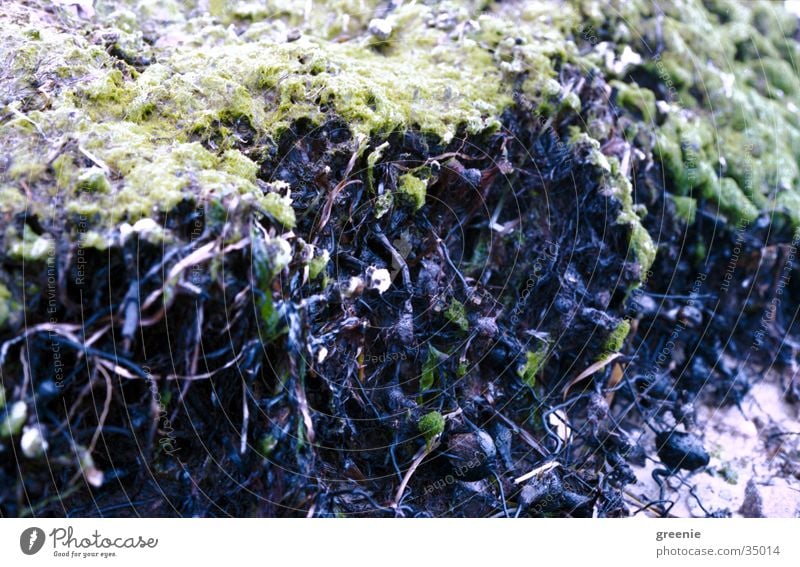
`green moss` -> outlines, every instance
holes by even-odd
[[[426,441],[426,444],[430,450],[431,442],[444,431],[445,420],[441,413],[437,411],[433,411],[421,417],[418,423],[418,431],[422,434]]]
[[[95,249],[101,251],[106,250],[109,245],[109,241],[101,234],[95,231],[89,231],[81,233],[80,246],[86,249]]]
[[[577,113],[579,113],[581,109],[581,103],[580,99],[576,93],[570,92],[562,99],[561,104],[561,109]]]
[[[518,375],[527,386],[533,388],[536,383],[536,377],[543,368],[547,361],[549,354],[549,345],[543,343],[537,350],[526,352],[526,361],[524,365],[520,366],[517,370]]]
[[[797,18],[775,3],[759,1],[726,5],[702,0],[689,0],[665,8],[657,24],[639,5],[624,21],[617,8],[596,5],[598,26],[613,35],[622,25],[640,30],[642,40],[648,44],[656,43],[664,47],[658,58],[647,59],[647,52],[640,52],[645,61],[629,76],[640,76],[644,70],[669,94],[659,107],[664,116],[663,123],[654,129],[654,153],[663,164],[674,194],[696,197],[694,190],[708,196],[731,219],[749,219],[792,201],[800,186],[800,127],[796,98],[800,90],[796,67],[800,50],[788,31],[797,29]],[[641,89],[628,77],[625,82],[629,90],[619,86],[618,102],[635,114],[643,114],[645,108],[651,109],[649,97],[640,99],[628,95]]]
[[[422,366],[422,371],[420,376],[419,387],[420,395],[434,388],[438,380],[440,372],[440,363],[448,356],[429,344],[427,356]],[[424,403],[421,395],[418,403]]]
[[[0,329],[3,329],[11,317],[14,310],[11,293],[9,289],[0,282]],[[0,402],[0,409],[4,405]],[[2,393],[2,389],[0,387],[0,394]]]
[[[416,211],[421,209],[425,203],[427,188],[427,182],[420,179],[411,174],[400,175],[398,186],[398,192],[406,197],[411,203]]]
[[[107,194],[111,192],[111,186],[105,173],[100,167],[92,167],[82,172],[78,177],[78,191],[83,191],[95,194]]]
[[[393,194],[389,192],[385,192],[377,197],[375,201],[375,218],[379,219],[382,217],[390,210],[394,203],[394,198]]]
[[[793,192],[781,192],[776,199],[776,206],[790,216],[796,227],[800,227],[800,194]]]
[[[0,92],[6,111],[0,125],[0,151],[8,162],[0,176],[0,210],[9,215],[26,210],[44,219],[64,210],[90,218],[106,241],[120,223],[167,213],[183,200],[205,205],[233,198],[258,206],[287,229],[296,224],[290,193],[284,189],[264,193],[257,181],[259,151],[242,150],[244,131],[258,148],[268,148],[300,118],[317,125],[338,116],[373,150],[367,157],[368,183],[374,195],[374,169],[384,154],[388,133],[415,127],[446,143],[458,133],[490,132],[515,97],[541,116],[581,111],[579,98],[558,80],[563,62],[618,77],[593,50],[579,49],[581,24],[591,23],[614,41],[636,50],[639,40],[664,47],[658,59],[645,58],[637,71],[612,82],[617,103],[652,128],[655,152],[678,196],[708,195],[731,218],[747,218],[774,207],[792,208],[800,181],[800,121],[792,107],[799,86],[791,63],[800,53],[787,38],[794,19],[762,2],[724,9],[698,0],[687,0],[683,7],[667,6],[658,26],[647,2],[608,5],[589,2],[486,3],[481,1],[450,4],[401,3],[388,12],[379,0],[330,0],[307,12],[305,0],[270,0],[259,4],[215,3],[207,17],[185,2],[127,2],[125,11],[109,0],[95,1],[99,21],[113,28],[125,53],[143,52],[156,63],[135,69],[108,54],[103,44],[93,43],[95,23],[74,21],[74,30],[43,23],[34,27],[0,14],[4,27],[0,50],[13,69]],[[656,253],[630,198],[630,187],[611,174],[611,180],[624,208],[617,221],[631,225],[630,249],[646,272]],[[608,126],[587,108],[577,130],[594,146],[587,159],[608,175],[614,166],[593,138],[606,139]],[[400,194],[417,209],[425,203],[425,182],[415,173],[400,176],[397,193],[384,193],[378,212],[388,211]],[[629,79],[647,72],[671,91],[669,100],[656,102],[654,92]],[[372,35],[368,23],[377,16],[385,20],[391,41]],[[27,202],[17,188],[23,178],[35,197]],[[647,128],[635,123],[625,132],[640,139]],[[287,31],[297,27],[301,37],[287,42]],[[449,26],[429,25],[441,16]],[[713,10],[727,14],[722,22]]]
[[[367,156],[368,178],[369,190],[374,193],[376,190],[374,186],[374,167],[381,158],[385,149],[389,146],[389,142],[384,142],[379,145]]]
[[[17,260],[37,262],[42,261],[52,256],[55,250],[55,245],[51,235],[37,235],[26,223],[21,238],[13,227],[9,227],[6,232],[6,239],[8,256]]]
[[[478,3],[438,7],[410,4],[399,5],[387,16],[393,39],[376,49],[367,26],[379,4],[371,1],[337,0],[317,5],[310,15],[304,1],[284,0],[256,9],[218,2],[212,11],[225,26],[173,0],[154,10],[149,2],[130,2],[128,11],[115,10],[116,3],[99,0],[94,4],[100,20],[116,26],[117,43],[133,54],[140,50],[156,61],[138,72],[108,54],[102,45],[92,43],[91,22],[74,21],[78,30],[66,31],[44,22],[35,32],[0,12],[5,31],[0,50],[13,64],[13,81],[2,88],[16,106],[11,120],[0,122],[0,150],[9,162],[0,179],[9,186],[24,178],[35,194],[32,213],[47,219],[54,215],[52,193],[56,187],[68,211],[93,217],[98,229],[110,231],[121,222],[168,212],[183,200],[206,202],[233,194],[259,199],[256,164],[238,151],[242,129],[251,131],[257,140],[276,139],[301,118],[318,125],[335,115],[344,120],[356,135],[375,136],[414,127],[448,142],[460,128],[470,134],[498,127],[498,115],[512,103],[513,78],[525,75],[531,86],[530,97],[561,97],[554,68],[555,59],[578,53],[564,46],[573,10],[563,9],[555,20],[543,7],[519,7],[517,15]],[[424,182],[410,174],[400,182],[400,191],[417,208],[424,203]],[[285,199],[267,196],[261,205],[288,227],[294,224]],[[445,10],[465,30],[458,37],[427,22]],[[166,28],[176,32],[183,42],[151,45]],[[286,25],[303,30],[299,40],[286,42]],[[225,24],[247,20],[241,35],[230,33]],[[370,171],[381,157],[381,144],[368,159]],[[18,213],[24,205],[17,199],[2,204]],[[147,44],[141,40],[143,30],[153,38]],[[45,86],[31,93],[33,84]]]
[[[258,171],[258,165],[237,150],[228,150],[222,156],[222,160],[220,165],[223,170],[232,175],[255,184]]]
[[[631,326],[629,320],[622,320],[608,337],[604,346],[604,356],[611,353],[615,353],[620,351],[630,331]]]
[[[667,126],[658,131],[655,135],[654,155],[661,164],[664,169],[670,176],[674,180],[683,179],[683,162],[680,144],[674,131],[670,131]]]
[[[646,124],[654,124],[657,117],[655,96],[652,91],[634,84],[627,84],[620,81],[613,81],[609,84],[617,91],[616,98],[616,103],[620,106],[624,107],[631,111],[635,112]]]
[[[296,221],[295,213],[292,207],[292,201],[289,190],[287,190],[285,195],[281,195],[276,192],[268,192],[257,200],[258,205],[277,222],[287,228],[294,228]],[[274,185],[278,190],[283,189],[289,189],[286,187]]]
[[[318,254],[311,258],[308,263],[309,269],[309,279],[314,280],[325,271],[330,259],[330,255],[328,250],[323,250],[321,254]]]
[[[649,271],[655,259],[657,253],[657,249],[651,237],[644,227],[638,223],[632,223],[632,229],[630,243],[630,249],[635,255],[640,265],[642,277]]]
[[[742,191],[733,179],[726,177],[708,186],[705,192],[705,196],[712,199],[718,203],[721,211],[729,216],[730,220],[735,223],[741,220],[748,222],[754,221],[758,215],[758,210]]]
[[[697,206],[697,200],[691,197],[677,196],[672,195],[671,198],[675,206],[676,215],[688,224],[693,224],[696,216]]]
[[[798,82],[797,73],[790,63],[781,59],[767,58],[761,58],[759,62],[766,77],[771,86],[781,90],[783,94],[790,95],[795,95],[800,89],[800,82]]]
[[[20,189],[13,187],[0,185],[0,214],[7,215],[12,214],[18,211],[23,210],[26,204],[26,200]]]
[[[459,327],[463,331],[465,332],[469,330],[469,324],[464,305],[456,299],[452,299],[449,306],[445,311],[444,314],[447,320]]]

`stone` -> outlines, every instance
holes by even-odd
[[[770,484],[760,484],[755,478],[751,478],[746,486],[744,501],[740,510],[743,516],[749,518],[793,518],[800,517],[800,485],[793,486],[784,479],[773,479]]]

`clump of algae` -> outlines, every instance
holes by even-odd
[[[208,201],[237,196],[256,203],[265,197],[255,184],[259,146],[276,139],[299,118],[320,125],[334,114],[344,120],[355,134],[378,136],[412,127],[449,141],[460,128],[471,134],[498,127],[498,115],[513,102],[511,76],[523,75],[532,90],[556,77],[553,60],[564,54],[563,21],[555,26],[545,10],[528,11],[523,28],[475,3],[448,3],[438,6],[402,5],[382,18],[392,33],[378,42],[369,25],[383,9],[377,2],[331,1],[308,13],[305,2],[267,2],[260,8],[239,3],[211,2],[205,15],[192,2],[125,1],[97,1],[95,20],[74,19],[63,26],[37,12],[0,11],[6,33],[0,44],[1,57],[10,62],[2,95],[5,108],[0,129],[0,149],[7,158],[1,180],[4,187],[23,181],[36,193],[31,212],[45,219],[65,214],[82,215],[109,232],[119,223],[168,212],[183,200]],[[410,177],[404,186],[417,207],[425,196]],[[264,208],[288,207],[291,201],[268,196]],[[134,61],[130,53],[136,48],[147,54]],[[276,215],[291,224],[289,209]]]
[[[79,234],[82,242],[102,249],[118,238],[122,224],[167,214],[184,201],[205,204],[244,203],[264,212],[288,230],[296,225],[291,186],[265,183],[258,178],[262,154],[300,119],[319,126],[335,117],[346,123],[357,139],[368,139],[375,165],[390,133],[414,128],[447,143],[459,133],[476,134],[499,129],[501,113],[521,100],[541,117],[580,112],[580,99],[559,81],[559,67],[568,61],[590,69],[596,64],[580,53],[571,35],[581,22],[581,3],[565,5],[549,0],[500,6],[484,2],[446,2],[433,6],[410,3],[389,8],[371,0],[335,0],[306,9],[306,2],[292,0],[251,3],[209,2],[206,13],[191,1],[98,0],[96,19],[71,19],[66,26],[33,11],[22,13],[0,9],[6,35],[0,42],[0,55],[10,63],[0,130],[0,150],[6,158],[0,177],[3,213],[9,217],[24,211],[54,224],[68,224],[77,216],[91,227],[92,239]],[[631,249],[646,273],[656,251],[634,208],[631,186],[616,161],[601,154],[599,142],[581,128],[574,143],[586,145],[596,166],[607,173],[622,207],[617,222],[631,225]],[[398,191],[415,210],[426,204],[426,181],[412,171],[399,179]],[[645,89],[629,87],[622,101],[649,118],[654,102]],[[12,234],[30,260],[33,245]],[[34,198],[22,194],[21,181]]]
[[[787,13],[779,3],[689,0],[662,5],[663,12],[656,17],[654,3],[644,0],[632,2],[581,2],[583,29],[592,29],[592,37],[613,42],[614,58],[603,51],[609,43],[584,46],[585,56],[612,75],[616,72],[603,62],[621,59],[626,47],[640,58],[618,75],[625,81],[615,83],[617,104],[650,121],[655,153],[670,178],[674,196],[710,200],[732,223],[753,221],[759,213],[778,209],[788,214],[796,225],[800,225],[797,188],[800,181],[800,120],[798,116],[800,84],[796,67],[800,50],[794,37],[798,28],[797,16]]]

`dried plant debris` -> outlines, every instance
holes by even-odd
[[[711,407],[745,408],[763,367],[777,368],[786,406],[796,408],[798,209],[797,20],[772,3],[686,2],[677,7],[646,2],[346,2],[255,2],[104,0],[53,3],[18,0],[0,5],[0,217],[0,514],[7,516],[583,516],[670,515],[676,490],[725,467],[703,438]],[[741,513],[717,508],[697,501],[706,515]],[[798,483],[787,458],[781,482]]]

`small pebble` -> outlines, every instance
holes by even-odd
[[[657,434],[656,439],[656,448],[659,457],[665,465],[674,470],[681,469],[691,471],[707,466],[710,459],[700,439],[689,433],[674,431],[664,431]]]
[[[393,30],[393,26],[389,20],[381,18],[375,18],[370,21],[368,27],[369,33],[381,40],[386,40],[390,38]]]

